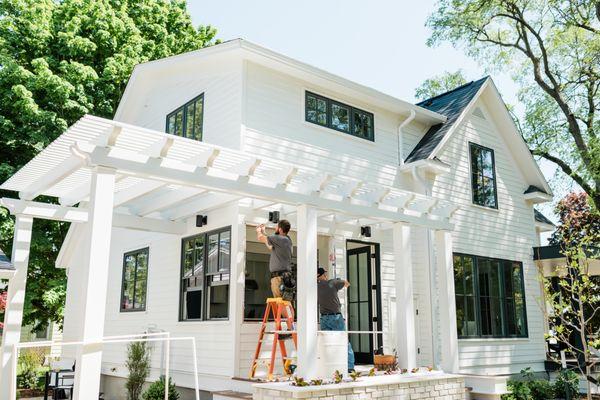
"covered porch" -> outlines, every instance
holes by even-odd
[[[297,289],[298,375],[308,379],[317,377],[317,289],[315,275],[318,259],[319,235],[330,237],[330,242],[365,239],[360,227],[366,227],[392,238],[396,306],[394,348],[398,355],[399,367],[411,369],[417,366],[411,237],[413,227],[430,229],[435,249],[436,289],[440,304],[436,318],[443,329],[440,333],[439,366],[446,372],[458,372],[458,363],[452,253],[451,217],[457,206],[448,202],[394,187],[361,181],[338,174],[333,175],[285,162],[258,158],[246,153],[92,116],[85,116],[2,185],[2,189],[18,192],[20,198],[4,198],[0,201],[16,218],[12,260],[16,271],[10,282],[2,346],[0,370],[0,398],[15,398],[14,344],[18,344],[33,222],[37,218],[71,222],[68,236],[82,238],[85,256],[79,266],[69,273],[69,284],[77,287],[77,301],[80,305],[69,318],[79,323],[70,341],[90,342],[77,347],[74,398],[92,399],[98,396],[102,363],[102,346],[98,345],[104,334],[111,238],[114,227],[184,237],[196,223],[196,217],[224,207],[235,209],[236,221],[232,224],[230,241],[231,259],[229,305],[241,304],[244,298],[246,227],[267,221],[268,211],[276,211],[291,222],[296,235],[297,255]],[[242,307],[233,307],[229,317],[235,330],[234,353],[241,353],[240,331],[244,317]],[[41,195],[56,197],[59,204],[42,203],[34,200]],[[61,258],[76,250],[67,246],[61,250]],[[240,361],[237,357],[231,371],[239,371]]]

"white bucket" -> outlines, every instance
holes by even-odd
[[[317,376],[320,378],[332,378],[336,370],[345,375],[346,375],[348,367],[348,335],[346,331],[320,331],[317,336],[318,340],[317,347]]]

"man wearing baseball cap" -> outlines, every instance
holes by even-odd
[[[320,266],[317,270],[318,300],[320,315],[320,329],[324,331],[345,331],[346,327],[345,320],[341,313],[341,305],[338,294],[339,290],[349,287],[350,283],[344,280],[338,279],[328,279],[327,271]],[[354,370],[354,354],[350,342],[348,344],[348,371],[351,372]]]

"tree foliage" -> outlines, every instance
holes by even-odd
[[[592,275],[590,269],[591,261],[599,256],[597,246],[600,242],[600,217],[589,203],[586,193],[572,193],[558,203],[556,211],[560,218],[560,223],[550,242],[559,246],[565,257],[564,263],[555,269],[555,277],[543,277],[546,302],[549,306],[549,320],[551,328],[549,336],[565,346],[570,354],[578,360],[578,367],[583,376],[597,380],[598,376],[592,376],[597,360],[593,352],[600,348],[600,341],[597,336],[600,326],[600,279]],[[588,382],[588,398],[590,398],[590,388]]]
[[[554,163],[588,193],[596,206],[600,206],[600,116],[600,22],[597,17],[598,2],[573,0],[440,0],[435,12],[430,16],[427,23],[434,31],[427,44],[434,45],[447,40],[464,48],[467,53],[489,66],[512,74],[520,86],[519,99],[524,105],[524,116],[519,123],[523,134],[534,154]]]
[[[415,89],[415,97],[420,100],[424,100],[446,92],[456,88],[467,83],[467,81],[464,76],[462,70],[458,70],[454,72],[449,72],[447,71],[440,75],[425,80],[419,87]]]
[[[3,329],[3,317],[7,299],[7,292],[3,290],[0,290],[0,330]]]
[[[150,350],[147,342],[131,342],[127,348],[127,355],[126,366],[129,372],[125,385],[127,392],[128,400],[140,400],[142,393],[143,386],[150,372]]]
[[[201,48],[215,43],[215,30],[209,26],[194,27],[183,0],[1,0],[0,5],[0,181],[4,181],[65,130],[68,126],[87,113],[112,118],[134,66],[147,61]],[[50,319],[61,323],[65,292],[65,275],[53,265],[68,226],[59,223],[35,220],[27,290],[25,323],[44,323]],[[0,246],[9,252],[12,244],[12,221],[5,210],[0,210]]]

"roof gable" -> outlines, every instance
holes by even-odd
[[[489,77],[485,77],[476,81],[473,81],[447,92],[418,103],[416,105],[447,116],[447,122],[431,126],[406,159],[405,162],[408,163],[424,159],[430,158],[439,144],[457,123],[460,117],[475,98],[486,81]]]
[[[552,191],[538,164],[533,157],[528,146],[516,127],[515,123],[493,81],[489,76],[479,80],[468,83],[450,91],[421,102],[417,104],[446,116],[447,122],[432,126],[411,152],[405,161],[407,164],[424,159],[434,159],[447,140],[461,123],[466,115],[471,112],[477,100],[482,99],[489,108],[491,121],[496,125],[498,132],[503,136],[504,140],[527,184],[537,188],[541,192],[552,196]]]

